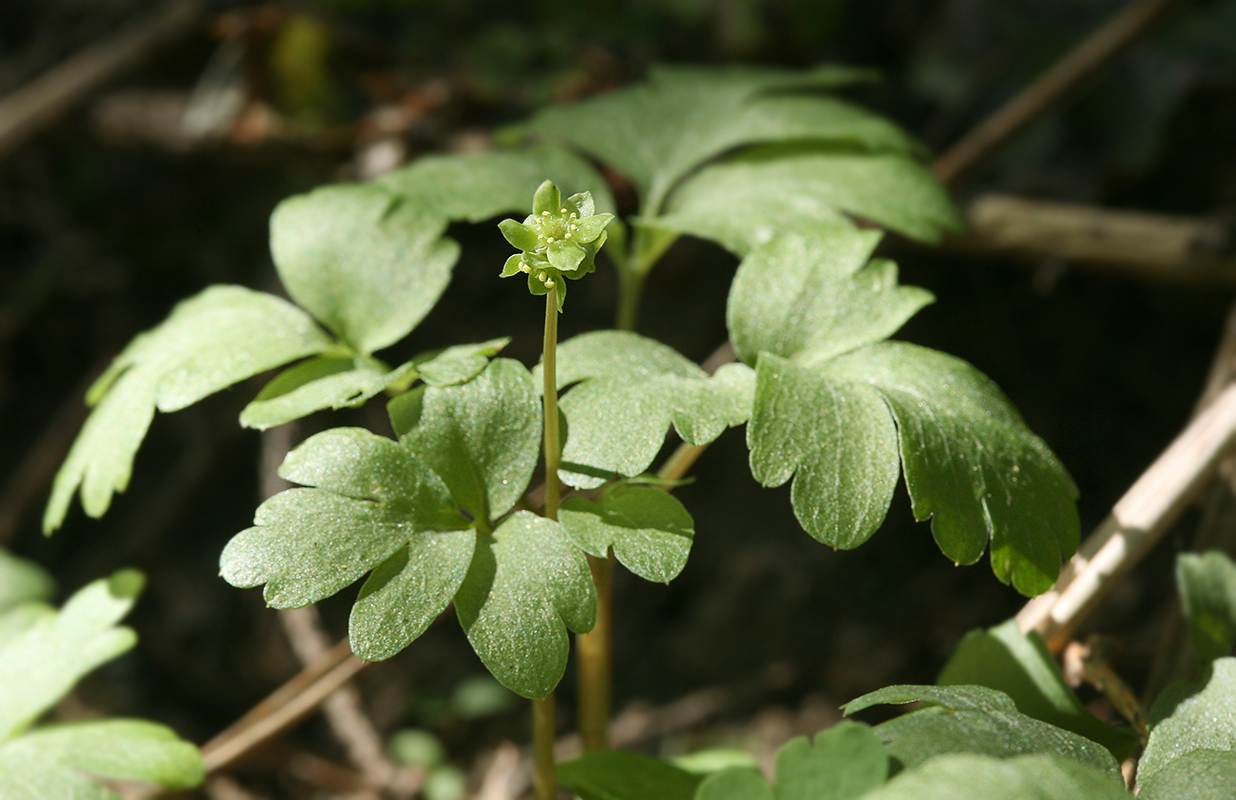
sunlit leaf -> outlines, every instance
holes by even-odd
[[[1003,759],[969,754],[941,755],[916,768],[902,772],[885,785],[864,796],[864,800],[1006,800],[1127,800],[1131,797],[1119,780],[1085,763],[1049,752]]]
[[[1120,760],[1133,755],[1138,745],[1137,736],[1131,729],[1115,727],[1102,721],[1084,707],[1067,684],[1059,666],[1037,632],[1023,634],[1015,621],[1011,620],[988,630],[973,630],[965,636],[937,679],[939,685],[982,685],[1008,694],[1022,713],[1073,732],[1103,744]]]
[[[874,729],[890,754],[906,769],[911,769],[938,756],[951,753],[967,753],[1005,758],[1034,753],[1052,753],[1087,764],[1121,781],[1119,766],[1109,751],[1100,744],[1073,733],[1022,714],[1007,694],[981,686],[890,686],[863,696],[844,705],[841,710],[848,715],[879,704],[921,702],[929,705],[878,725]]]
[[[569,424],[560,477],[570,485],[585,488],[597,487],[609,476],[635,476],[646,470],[662,447],[671,424],[686,441],[699,445],[710,443],[728,427],[744,423],[750,415],[753,374],[744,364],[728,365],[712,377],[670,347],[630,332],[602,331],[577,336],[559,346],[557,378],[559,387],[579,383],[563,395],[559,405]]]
[[[599,503],[580,497],[566,498],[559,511],[559,521],[571,538],[587,553],[603,559],[613,547],[614,556],[628,569],[647,580],[667,583],[679,574],[685,565],[694,534],[693,518],[677,499],[662,490],[648,486],[617,484],[603,491]]]
[[[448,218],[416,207],[383,188],[370,184],[344,184],[325,187],[282,201],[271,217],[271,251],[282,282],[295,301],[360,354],[367,355],[404,337],[431,310],[446,286],[459,249],[454,241],[442,237]]]
[[[91,390],[87,398],[96,405],[59,472],[44,517],[44,530],[53,530],[62,523],[73,495],[80,485],[83,506],[89,515],[99,517],[106,511],[114,494],[127,489],[134,457],[157,409],[166,412],[178,410],[245,378],[331,348],[335,343],[303,312],[277,297],[234,286],[217,286],[179,304],[165,322],[133,340]]]
[[[32,561],[14,556],[0,547],[0,615],[14,607],[27,602],[48,600],[54,591],[55,585],[50,575],[42,568]]]
[[[1187,753],[1166,763],[1138,783],[1138,797],[1144,800],[1229,800],[1233,794],[1233,777],[1236,773],[1236,752],[1229,750],[1198,749]]]
[[[1236,657],[1217,658],[1199,681],[1177,684],[1167,689],[1155,700],[1149,715],[1150,737],[1138,765],[1137,779],[1139,784],[1152,783],[1158,772],[1182,757],[1198,751],[1217,751],[1236,754]]]
[[[242,426],[264,429],[304,417],[323,409],[337,409],[359,405],[383,391],[392,384],[415,372],[411,362],[392,369],[371,357],[363,356],[345,357],[325,356],[307,360],[286,370],[269,382],[249,405],[242,412],[240,419]]]
[[[358,428],[340,428],[317,434],[288,455],[279,473],[284,479],[316,488],[296,488],[279,493],[260,505],[255,516],[255,525],[232,538],[220,557],[223,578],[239,588],[265,584],[264,597],[272,607],[297,608],[335,594],[404,548],[422,532],[456,530],[467,526],[441,480],[404,445]]]
[[[441,351],[414,359],[418,377],[430,386],[450,386],[465,383],[479,375],[489,363],[489,359],[497,355],[510,341],[509,336],[481,343],[451,346]]]
[[[489,536],[482,535],[472,565],[455,599],[456,611],[472,645],[493,676],[517,694],[533,698],[546,696],[559,683],[565,669],[569,646],[568,631],[587,632],[595,623],[596,599],[591,573],[583,552],[577,549],[557,522],[521,510],[507,519]]]
[[[489,520],[509,510],[526,490],[538,458],[542,432],[542,411],[530,373],[519,363],[509,359],[496,359],[474,380],[458,386],[424,387],[402,395],[388,405],[395,429],[402,441],[443,478],[459,506],[467,509],[473,518]]]

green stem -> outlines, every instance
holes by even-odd
[[[535,800],[557,800],[556,766],[554,757],[555,729],[554,696],[552,692],[541,699],[532,699],[533,717],[534,767],[533,782]]]
[[[618,306],[615,323],[617,329],[627,331],[633,331],[636,327],[640,302],[645,274],[632,264],[619,269],[619,291]]]
[[[560,496],[558,470],[560,459],[560,435],[558,423],[556,372],[556,360],[558,293],[555,285],[546,296],[546,309],[542,364],[544,381],[543,387],[544,425],[544,456],[546,468],[546,499],[544,516],[557,521]],[[554,719],[554,696],[552,692],[542,698],[533,700],[534,793],[536,800],[554,800],[557,796],[556,768],[554,757],[555,728]]]
[[[600,558],[589,555],[588,560],[597,593],[597,612],[595,626],[587,633],[577,635],[579,735],[585,752],[609,749],[609,726],[612,698],[612,581],[614,561],[612,549],[606,558]]]

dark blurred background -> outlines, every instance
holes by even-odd
[[[224,281],[278,292],[265,238],[268,215],[278,200],[326,182],[360,179],[426,153],[483,149],[492,130],[549,103],[570,101],[638,80],[652,63],[808,65],[837,62],[874,67],[884,79],[848,95],[896,120],[939,153],[1124,6],[1111,0],[632,0],[628,2],[309,0],[298,3],[214,2],[0,159],[0,544],[49,568],[66,594],[122,565],[142,568],[150,584],[132,620],[142,638],[138,650],[101,672],[83,694],[89,707],[161,720],[199,743],[215,734],[298,669],[275,619],[255,591],[233,590],[217,577],[217,558],[227,538],[250,524],[258,495],[260,437],[234,421],[257,384],[244,384],[185,411],[156,418],[127,491],[98,522],[75,509],[63,531],[44,539],[38,524],[52,474],[84,418],[84,387],[135,334],[161,321],[177,300]],[[930,682],[964,631],[1004,621],[1024,602],[985,565],[958,569],[941,556],[900,492],[884,530],[856,552],[833,553],[798,530],[784,490],[761,490],[750,478],[740,431],[731,431],[705,455],[680,496],[695,515],[698,534],[690,564],[669,588],[618,577],[616,704],[661,707],[708,688],[709,726],[686,725],[658,745],[666,753],[725,740],[753,748],[831,721],[837,704],[884,684]],[[899,336],[964,357],[992,377],[1062,459],[1079,485],[1083,530],[1090,530],[1187,421],[1206,380],[1228,310],[1231,282],[1147,278],[1052,258],[1015,260],[888,242],[905,282],[927,287],[938,296]],[[1236,212],[1236,0],[1184,3],[1113,66],[1083,83],[1071,102],[1043,116],[955,188],[959,206],[985,191],[1230,222]],[[448,699],[461,678],[485,673],[451,619],[360,682],[382,731],[421,726],[435,732],[463,771],[504,738],[525,741],[523,707],[477,719],[450,713]],[[0,5],[0,98],[61,66],[70,56],[166,15],[166,0],[8,0]],[[535,307],[495,278],[506,252],[491,226],[456,226],[465,253],[443,303],[412,335],[413,351],[513,333],[512,355],[534,362],[540,319]],[[701,361],[724,340],[724,299],[736,261],[710,244],[678,243],[648,285],[640,329]],[[1119,636],[1120,666],[1135,684],[1145,674],[1170,603],[1173,554],[1189,542],[1191,517],[1113,597],[1093,626]],[[290,751],[341,759],[323,723],[310,721],[241,777],[263,796],[312,796],[323,787],[279,773]],[[564,335],[611,324],[613,279],[603,268],[563,319]],[[312,423],[386,425],[380,403]],[[343,636],[351,589],[322,607],[329,632]]]

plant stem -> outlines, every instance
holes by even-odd
[[[544,440],[544,455],[546,475],[546,499],[544,516],[557,521],[560,496],[558,473],[561,451],[557,401],[556,360],[558,293],[555,285],[546,296],[546,308],[542,363],[543,372]],[[552,691],[544,697],[533,701],[534,795],[537,800],[555,800],[557,793],[556,770],[554,755],[554,746],[556,734],[554,720],[554,696]]]
[[[588,560],[597,593],[597,612],[595,625],[590,632],[577,636],[579,734],[585,752],[609,749],[609,725],[612,697],[612,579],[614,559],[611,550],[607,557],[600,558],[589,555]]]
[[[557,794],[556,769],[554,755],[555,733],[554,695],[552,692],[542,698],[532,700],[533,722],[534,771],[533,775],[534,797],[538,800],[556,800]]]

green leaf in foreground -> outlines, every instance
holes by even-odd
[[[1139,785],[1153,782],[1158,772],[1182,757],[1203,750],[1236,753],[1236,658],[1228,657],[1215,660],[1200,680],[1172,685],[1157,698],[1149,713],[1150,737],[1139,762],[1137,778]]]
[[[86,673],[130,648],[136,640],[131,630],[115,624],[131,608],[143,584],[139,574],[127,570],[89,585],[73,596],[60,612],[50,611],[34,619],[0,646],[0,796],[10,800],[46,800],[50,798],[81,798],[85,800],[119,800],[118,794],[95,782],[94,777],[149,782],[170,789],[187,789],[199,784],[205,775],[199,751],[163,726],[135,720],[113,720],[51,725],[29,729],[28,724],[60,700]]]
[[[1231,654],[1236,641],[1236,565],[1224,553],[1212,551],[1204,554],[1181,554],[1177,560],[1177,580],[1182,598],[1182,609],[1189,626],[1190,636],[1196,658],[1200,667],[1213,660]]]
[[[828,224],[842,229],[853,225],[846,215],[857,216],[908,237],[925,242],[938,242],[943,232],[961,229],[960,219],[946,191],[928,170],[904,155],[839,152],[800,148],[769,148],[746,153],[703,168],[672,195],[664,216],[643,220],[647,224],[714,240],[740,256],[779,234],[800,232]]]
[[[1230,800],[1233,795],[1233,778],[1236,774],[1236,752],[1224,750],[1198,749],[1190,752],[1167,763],[1138,784],[1138,797],[1147,800]]]
[[[598,503],[579,496],[564,501],[559,511],[559,521],[568,534],[584,551],[598,558],[605,558],[612,547],[615,556],[625,567],[646,580],[667,583],[679,574],[685,565],[694,535],[694,525],[691,515],[677,499],[658,488],[620,483],[604,490]]]
[[[567,484],[581,488],[594,488],[613,476],[632,477],[646,471],[664,444],[671,423],[685,441],[698,445],[710,443],[728,427],[744,423],[751,413],[752,370],[741,364],[726,365],[711,376],[668,346],[630,332],[600,331],[575,337],[558,346],[558,387],[579,383],[562,397],[560,406],[569,426],[559,475]]]
[[[883,742],[889,754],[907,771],[943,754],[964,753],[1006,758],[1033,753],[1051,753],[1089,765],[1123,786],[1118,764],[1106,748],[1086,738],[1022,714],[1007,694],[981,686],[891,686],[863,696],[843,706],[842,711],[848,715],[879,704],[921,702],[929,705],[876,726],[874,730]]]
[[[428,313],[446,287],[459,250],[457,243],[442,237],[447,218],[418,208],[379,186],[368,184],[346,184],[325,187],[282,201],[271,217],[271,251],[282,281],[295,301],[363,356],[402,339]]]
[[[126,490],[131,475],[133,459],[157,409],[166,412],[178,410],[246,378],[333,347],[335,343],[304,312],[274,296],[234,286],[218,286],[178,304],[165,323],[135,338],[91,389],[86,399],[95,406],[58,474],[44,517],[44,530],[52,531],[62,523],[73,495],[80,486],[83,506],[89,516],[100,517],[107,509],[114,493]]]
[[[530,698],[543,697],[553,690],[564,674],[569,646],[567,629],[582,633],[591,629],[595,621],[596,599],[591,573],[584,554],[576,548],[558,523],[522,510],[506,519],[491,535],[481,534],[472,565],[455,599],[457,613],[471,644],[494,677],[514,692]]]
[[[254,526],[233,537],[220,556],[223,579],[240,588],[266,584],[263,597],[275,608],[297,608],[332,595],[401,551],[424,532],[447,532],[467,526],[440,478],[399,443],[357,428],[340,428],[316,434],[288,455],[279,473],[284,479],[316,488],[298,488],[278,493],[259,506]],[[447,601],[439,597],[441,604],[433,613],[439,613]],[[455,536],[472,536],[465,531]]]
[[[1131,797],[1124,789],[1122,783],[1086,764],[1054,754],[1044,753],[1001,759],[969,754],[942,755],[915,769],[902,772],[885,785],[864,796],[864,800],[1017,800],[1127,800]]]
[[[558,765],[558,780],[560,784],[582,800],[692,800],[701,778],[659,759],[637,753],[622,751],[597,751]]]
[[[518,362],[508,359],[495,359],[478,377],[463,385],[422,387],[395,398],[387,407],[401,441],[442,477],[457,503],[477,519],[489,521],[509,510],[525,492],[537,462],[542,434],[542,411],[531,374]]]
[[[392,370],[371,356],[320,356],[293,366],[271,380],[242,412],[240,420],[245,427],[265,429],[307,416],[319,410],[358,406],[414,372],[410,362]]]
[[[1058,665],[1037,633],[1022,634],[1015,621],[1011,620],[990,629],[972,631],[965,636],[936,681],[942,686],[963,685],[982,685],[1008,694],[1022,713],[1096,741],[1108,748],[1119,761],[1132,756],[1138,745],[1137,736],[1131,729],[1115,727],[1104,722],[1087,710],[1068,686]]]

